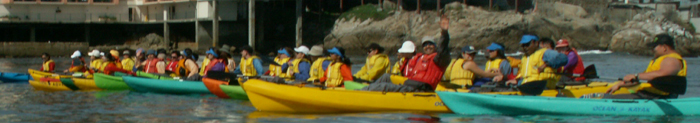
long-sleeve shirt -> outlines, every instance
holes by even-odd
[[[261,61],[260,60],[260,59],[255,58],[257,59],[253,59],[253,65],[256,70],[258,76],[262,76],[264,73]],[[234,71],[234,74],[242,74],[241,70],[240,69],[240,65],[238,65]]]
[[[568,60],[567,64],[564,66],[564,70],[569,70],[574,68],[577,63],[579,58],[578,58],[576,54],[572,51],[573,52],[570,52],[567,54]]]
[[[345,65],[340,66],[340,73],[343,78],[343,81],[353,81],[353,79],[352,75],[351,70],[348,66],[344,64]],[[328,80],[328,75],[327,77],[329,71],[327,70],[329,69],[326,69],[324,75],[324,77],[320,78],[321,83],[322,82],[326,82],[327,78]],[[343,85],[338,85],[341,86]]]
[[[502,74],[507,76],[507,75],[511,74],[512,70],[512,68],[509,62],[510,61],[504,60],[500,63],[499,67]]]
[[[117,67],[115,63],[113,62],[111,62],[107,64],[104,69],[104,74],[111,75],[113,75],[114,72],[120,72],[129,74],[133,74],[131,73],[133,72],[125,70]]]
[[[434,61],[442,70],[443,71],[448,67],[451,61],[450,50],[449,46],[450,38],[448,31],[449,30],[442,30],[441,32],[442,38],[442,42],[441,42],[439,47],[437,47],[437,51],[438,55],[434,58]]]
[[[309,72],[310,70],[310,63],[305,61],[302,61],[298,64],[298,68],[299,72],[293,74],[294,76],[295,81],[305,81],[309,78],[310,78]],[[284,70],[287,70],[290,65],[287,63],[286,63],[282,65],[282,69]],[[292,71],[286,71],[289,72],[294,72]]]

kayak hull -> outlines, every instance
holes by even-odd
[[[94,79],[95,85],[99,88],[103,90],[130,90],[131,88],[125,83],[121,77],[118,77],[104,74],[100,73],[95,73],[94,75]]]
[[[123,76],[123,80],[134,90],[140,92],[151,92],[155,93],[174,94],[212,94],[201,81],[191,81],[169,80],[158,80],[154,79],[137,77],[127,76]]]
[[[96,85],[96,83],[94,79],[78,78],[73,78],[73,83],[81,90],[91,91],[95,91],[104,90],[100,88]]]
[[[71,91],[71,89],[64,85],[60,80],[52,81],[40,81],[30,80],[29,83],[35,90],[44,91],[50,91],[48,92],[57,91]]]
[[[25,73],[14,73],[0,72],[0,81],[2,81],[4,83],[22,82],[28,82],[29,80],[33,80],[32,78],[29,74]]]
[[[203,78],[202,81],[209,91],[213,94],[221,98],[227,98],[225,99],[231,98],[218,86],[221,85],[225,85],[229,82],[226,82],[214,79],[208,78]]]
[[[700,115],[700,102],[700,98],[673,99],[665,100],[645,100],[601,99],[554,98],[550,97],[526,96],[500,95],[487,95],[471,93],[449,92],[437,92],[440,97],[449,108],[456,113],[470,115]]]
[[[61,78],[60,80],[62,83],[63,84],[70,89],[76,91],[74,90],[79,90],[79,89],[74,83],[72,79],[73,78]]]
[[[148,73],[140,71],[139,70],[136,74],[137,76],[142,77],[154,79],[165,80],[176,80],[171,78],[173,77],[159,75]]]
[[[53,73],[45,72],[33,69],[28,69],[28,73],[29,73],[33,80],[38,80],[45,77],[57,79],[64,78],[69,78],[73,76],[68,75],[61,75]]]
[[[232,99],[248,100],[249,98],[245,91],[241,86],[231,85],[225,85],[221,84],[223,85],[219,85],[219,87],[226,95]]]
[[[389,92],[351,91],[342,88],[336,89],[329,88],[325,90],[313,87],[303,87],[271,83],[262,80],[252,79],[244,83],[243,86],[254,107],[260,111],[273,112],[298,113],[335,113],[358,112],[402,111],[435,112],[441,112],[446,113],[451,111],[445,107],[435,93],[409,93]]]

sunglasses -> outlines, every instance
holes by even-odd
[[[521,44],[521,47],[529,47],[531,45],[530,41],[529,43]]]

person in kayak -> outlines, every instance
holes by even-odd
[[[449,65],[451,60],[448,46],[450,40],[448,31],[449,25],[449,20],[444,14],[440,21],[442,40],[439,47],[437,45],[434,38],[425,36],[422,41],[423,53],[419,53],[410,60],[409,61],[406,67],[407,71],[405,76],[393,76],[389,74],[384,75],[368,86],[363,88],[362,90],[372,91],[395,92],[429,92],[434,91],[442,77],[446,67]]]
[[[160,74],[164,75],[165,74],[166,64],[167,66],[166,60],[167,62],[166,58],[166,54],[164,50],[163,52],[158,52],[156,66],[157,73]]]
[[[653,49],[654,55],[655,56],[650,62],[647,68],[644,72],[635,74],[629,74],[624,77],[622,82],[617,84],[610,88],[607,92],[610,93],[617,91],[621,87],[630,87],[637,86],[637,93],[604,96],[604,98],[613,99],[659,99],[678,98],[678,94],[684,94],[687,87],[683,84],[682,86],[676,85],[669,87],[662,88],[661,86],[656,86],[651,81],[658,78],[673,76],[681,77],[685,79],[687,72],[687,63],[675,49],[675,43],[673,37],[667,34],[660,34],[655,36],[654,40],[646,45]],[[640,85],[639,80],[650,80],[650,85],[644,84]],[[671,81],[663,81],[667,84],[676,84],[681,82]]]
[[[282,78],[286,77],[285,76],[285,73],[281,72],[283,71],[281,67],[282,64],[286,63],[291,59],[290,48],[284,47],[286,48],[282,48],[277,51],[278,55],[278,56],[274,58],[274,62],[278,64],[279,65],[274,64],[270,64],[269,66],[269,70],[266,74],[270,76],[278,76]]]
[[[415,44],[412,42],[414,41],[405,41],[402,45],[398,50],[398,54],[399,60],[395,63],[391,69],[390,74],[393,75],[403,76],[408,74],[407,73],[406,66],[409,60],[416,54],[415,51]]]
[[[156,51],[154,50],[148,50],[147,53],[147,59],[145,61],[138,65],[139,66],[143,66],[143,71],[147,73],[158,73],[158,70],[157,65],[159,61],[160,60],[156,58]]]
[[[195,55],[192,51],[191,49],[187,48],[181,52],[180,61],[179,59],[177,67],[174,71],[175,76],[173,77],[177,77],[182,78],[186,80],[196,80],[201,79],[201,75],[200,77],[198,73],[199,68],[196,63]]]
[[[350,67],[347,67],[353,65],[352,64],[350,60],[346,55],[345,57],[345,50],[339,47],[335,47],[327,51],[330,53],[330,58],[332,61],[329,65],[325,71],[324,75],[320,80],[320,81],[324,86],[329,87],[343,87],[345,81],[353,81],[353,79]]]
[[[556,49],[561,53],[567,55],[568,61],[566,65],[560,70],[560,74],[561,73],[565,74],[565,77],[561,79],[563,79],[577,81],[583,81],[586,79],[582,75],[585,69],[582,58],[580,56],[575,49],[569,46],[569,43],[567,39],[561,39],[557,42]]]
[[[219,51],[221,56],[226,58],[221,59],[224,60],[225,64],[227,64],[225,72],[231,72],[236,68],[236,64],[234,60],[231,56],[231,47],[225,44],[219,49]]]
[[[110,54],[116,63],[116,65],[115,63],[116,67],[120,68],[124,68],[123,67],[121,63],[121,59],[119,59],[119,57],[120,55],[118,50],[114,49],[112,49],[111,51],[110,49],[109,56]]]
[[[309,73],[309,77],[306,82],[317,82],[324,76],[325,70],[331,62],[330,58],[324,56],[324,50],[322,46],[320,45],[316,45],[311,48],[309,52],[309,56],[311,56],[311,60],[314,62],[311,65]]]
[[[165,69],[166,73],[166,74],[170,74],[172,75],[177,69],[178,64],[180,60],[180,52],[176,51],[172,51],[170,55],[171,55],[170,61],[166,67]]]
[[[42,58],[43,62],[42,63],[42,68],[41,66],[40,71],[53,73],[55,69],[55,63],[51,58],[51,56],[47,53],[42,53]]]
[[[256,55],[254,54],[254,50],[249,46],[245,46],[241,48],[240,54],[242,55],[241,60],[238,67],[234,70],[234,74],[242,74],[243,76],[250,77],[258,77],[263,75],[264,71],[263,72],[263,67],[260,58]]]
[[[294,48],[295,53],[295,57],[288,62],[282,65],[283,72],[287,74],[285,79],[287,81],[304,82],[309,79],[310,64],[309,59],[306,54],[308,54],[309,50],[309,48],[303,45],[296,48]]]
[[[205,70],[204,70],[209,63],[211,59],[208,59],[210,58],[206,56],[209,54],[205,54],[205,57],[201,65],[199,66],[201,66],[198,74],[201,76],[205,76],[204,75]],[[206,51],[211,50],[212,50],[215,48],[211,47]]]
[[[103,63],[104,64],[102,73],[109,75],[113,75],[115,72],[119,72],[126,73],[131,75],[135,75],[133,72],[129,71],[123,69],[118,67],[117,65],[118,63],[116,59],[115,59],[113,55],[106,55],[102,57]]]
[[[123,56],[121,63],[122,65],[122,69],[129,71],[132,71],[133,73],[133,68],[135,64],[135,62],[131,56],[129,50],[124,50],[122,54]]]
[[[140,48],[136,50],[136,54],[134,58],[134,67],[132,68],[132,72],[141,71],[143,71],[143,68],[139,66],[146,61],[146,59],[144,55],[147,53],[141,48]]]
[[[549,81],[553,81],[556,79],[554,76],[550,76],[551,73],[546,73],[546,71],[553,71],[554,68],[560,67],[566,64],[567,60],[565,55],[559,53],[553,50],[549,50],[545,48],[541,48],[538,44],[542,43],[541,42],[538,37],[534,35],[527,34],[522,37],[520,43],[523,49],[524,55],[521,59],[522,62],[517,76],[513,79],[507,81],[506,84],[509,85],[517,85],[517,87],[523,95],[540,95],[547,87]],[[553,87],[550,88],[554,89]]]
[[[485,55],[487,59],[487,61],[485,65],[485,71],[489,72],[490,73],[497,73],[503,75],[503,79],[507,79],[506,80],[515,78],[515,75],[513,73],[513,68],[512,68],[509,60],[505,55],[504,50],[505,52],[505,47],[503,44],[497,43],[491,43],[486,49],[487,55]],[[476,87],[489,82],[491,82],[494,80],[490,77],[483,77],[475,80],[473,86]]]
[[[538,69],[542,69],[543,70],[540,74],[540,76],[544,76],[546,78],[554,78],[548,80],[546,85],[547,89],[555,89],[560,80],[561,77],[561,73],[557,73],[560,68],[561,67],[551,67],[554,69],[544,69],[548,66],[544,65],[540,65]],[[539,47],[548,51],[555,51],[549,53],[555,54],[562,54],[554,49],[555,43],[553,39],[544,37],[540,39]],[[569,62],[567,58],[567,62],[564,62],[564,64]],[[563,54],[562,55],[566,56],[567,55]]]
[[[70,68],[67,70],[62,71],[65,73],[83,72],[86,72],[85,64],[85,60],[82,57],[82,55],[79,50],[76,50],[70,57],[72,60]]]
[[[213,51],[215,50],[211,49],[205,53],[207,53],[208,60],[209,58],[210,60],[208,66],[205,66],[205,73],[204,71],[205,77],[206,77],[210,71],[218,71],[225,72],[229,71],[226,69],[227,64],[225,60],[224,62],[224,59],[228,59],[228,57],[222,55],[218,55],[221,53],[216,53],[219,51]]]
[[[367,56],[365,64],[363,66],[358,72],[353,75],[353,80],[357,81],[358,82],[369,82],[373,81],[378,78],[389,70],[389,59],[387,55],[383,54],[384,50],[385,49],[378,44],[376,43],[372,43],[367,47],[368,51],[368,56]]]
[[[464,46],[461,51],[461,58],[455,59],[451,61],[446,70],[443,77],[442,76],[443,80],[448,81],[452,84],[460,85],[463,88],[469,88],[473,86],[473,81],[477,79],[477,76],[487,78],[493,78],[494,81],[499,81],[503,79],[503,75],[501,73],[489,72],[485,71],[478,67],[478,66],[473,60],[475,57],[477,52],[473,46]]]
[[[88,55],[90,58],[90,63],[87,67],[90,73],[94,73],[101,70],[103,59],[100,57],[102,57],[100,53],[101,52],[96,49],[88,53]]]

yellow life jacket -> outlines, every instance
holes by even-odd
[[[284,74],[287,74],[283,77],[287,80],[292,81],[295,79],[294,73],[299,73],[298,65],[303,61],[308,62],[308,60],[304,59],[293,59],[291,65],[288,65],[287,72]]]
[[[556,75],[554,70],[550,67],[546,67],[543,72],[539,72],[538,69],[540,66],[545,65],[545,63],[542,59],[544,53],[547,49],[542,48],[538,50],[532,54],[528,56],[523,56],[521,61],[522,61],[519,68],[518,77],[523,79],[522,84],[535,81],[540,81],[544,80],[547,81],[547,88],[552,89],[556,87],[557,81]]]
[[[493,60],[488,60],[485,66],[487,71],[491,69],[500,69],[500,65],[503,61],[504,59],[497,58]]]
[[[103,66],[103,62],[102,64],[103,60],[101,59],[94,59],[96,60],[92,60],[90,63],[90,66],[88,67],[94,68],[99,70],[103,69],[101,67]]]
[[[401,66],[403,66],[406,60],[406,59],[407,58],[403,57],[399,59],[400,60],[396,62],[391,69],[390,74],[395,75],[404,75],[400,72],[402,72],[401,70]]]
[[[103,62],[105,61],[101,62],[101,64],[98,70],[100,71],[98,72],[104,73],[104,70],[109,63],[112,63],[110,62]]]
[[[509,62],[511,66],[511,68],[518,68],[520,65],[521,64],[521,60],[513,57],[507,57],[507,59]]]
[[[446,79],[450,81],[450,83],[461,85],[464,87],[473,85],[474,74],[470,71],[463,69],[464,59],[459,58],[461,59],[453,59],[449,65],[448,66],[444,74],[443,79]]]
[[[121,61],[122,67],[122,69],[129,71],[132,71],[133,67],[135,63],[131,58],[126,58]]]
[[[269,75],[272,76],[278,76],[282,78],[284,78],[286,77],[285,73],[281,72],[283,71],[281,67],[277,65],[271,64],[269,66],[269,71],[270,71]],[[280,65],[281,65],[288,62],[290,60],[289,56],[288,58],[281,58],[277,57],[273,60]]]
[[[378,78],[384,73],[389,72],[389,60],[387,55],[383,54],[378,54],[371,57],[366,58],[366,62],[359,72],[354,75],[360,79],[362,79],[372,81],[373,81]],[[381,71],[383,72],[372,73],[370,72],[375,70]],[[384,63],[378,63],[376,62],[381,62],[379,61],[384,61]]]
[[[244,57],[241,58],[240,65],[240,69],[241,73],[245,76],[257,76],[258,74],[255,68],[253,63],[254,59],[259,59],[259,57],[255,56],[251,56],[251,57],[247,59]]]
[[[42,64],[43,70],[43,72],[54,72],[52,71],[48,70],[50,69],[50,64],[55,62],[51,59],[47,61]]]
[[[334,62],[336,63],[331,63],[327,69],[328,72],[326,74],[327,80],[326,78],[325,85],[327,87],[337,87],[343,84],[344,79],[341,73],[340,69],[342,65],[345,65],[341,62]]]
[[[319,58],[315,61],[311,65],[309,73],[310,77],[307,81],[311,81],[319,79],[323,77],[324,75],[325,70],[323,69],[323,65],[322,67],[324,61],[328,61],[330,59],[326,57],[322,58]]]
[[[676,53],[671,53],[673,54],[667,54],[651,60],[645,72],[651,72],[660,70],[661,66],[663,60],[667,58],[675,58],[682,61],[682,69],[675,75],[685,77],[687,73],[687,66],[686,62],[680,55]],[[638,90],[642,90],[656,94],[663,95],[669,95],[669,93],[667,92],[662,91],[653,87],[649,84],[642,84],[639,88]]]
[[[199,71],[200,76],[204,76],[204,72],[207,65],[209,64],[210,60],[211,59],[205,58],[203,61]]]

